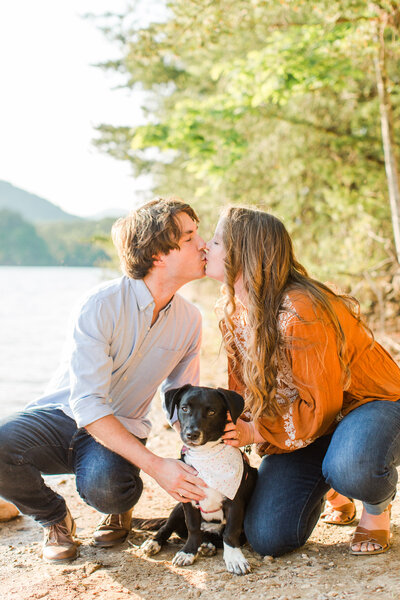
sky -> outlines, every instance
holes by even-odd
[[[14,0],[0,3],[0,179],[45,198],[70,213],[82,216],[90,216],[113,207],[130,209],[144,197],[140,190],[149,191],[151,181],[147,178],[135,179],[128,164],[100,152],[90,143],[96,134],[94,127],[101,123],[132,126],[143,121],[140,109],[142,98],[140,92],[112,89],[122,82],[118,75],[108,73],[91,65],[102,61],[118,57],[118,47],[108,41],[92,20],[82,19],[83,14],[124,11],[128,0]],[[144,11],[149,11],[150,2],[143,0]]]

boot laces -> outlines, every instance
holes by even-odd
[[[45,544],[52,543],[60,545],[73,542],[72,537],[72,533],[66,524],[65,520],[52,525],[46,529],[46,535]]]

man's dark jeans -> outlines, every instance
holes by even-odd
[[[97,510],[106,514],[126,512],[136,504],[140,497],[143,487],[138,468],[117,454],[109,450],[97,442],[83,429],[77,429],[75,421],[57,409],[34,409],[15,414],[0,422],[0,496],[15,504],[23,514],[30,516],[44,526],[49,526],[62,520],[66,514],[66,505],[64,499],[45,484],[41,474],[75,474],[77,490],[84,501]]]

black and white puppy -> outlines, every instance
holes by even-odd
[[[171,419],[177,410],[181,438],[184,444],[181,458],[196,469],[199,476],[209,485],[205,489],[206,497],[197,503],[191,502],[178,504],[173,510],[166,523],[155,535],[153,539],[148,540],[141,546],[148,555],[156,554],[174,531],[187,540],[182,550],[175,555],[173,563],[180,566],[192,564],[199,552],[203,554],[215,554],[216,550],[214,545],[207,542],[207,532],[222,534],[225,561],[228,572],[240,575],[250,572],[250,566],[240,550],[240,538],[242,533],[245,506],[249,500],[256,482],[257,470],[249,465],[238,448],[224,444],[221,438],[224,432],[228,410],[234,423],[243,411],[244,403],[243,397],[233,391],[203,387],[195,387],[188,384],[179,389],[171,390],[166,393],[165,403]]]

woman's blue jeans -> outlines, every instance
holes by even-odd
[[[108,514],[115,514],[126,512],[136,504],[144,487],[139,476],[139,468],[97,442],[83,429],[77,429],[75,421],[57,409],[35,409],[18,413],[0,422],[0,496],[15,504],[22,513],[30,516],[44,526],[49,526],[62,520],[66,514],[66,505],[64,499],[45,484],[41,474],[58,474],[75,473],[78,492],[85,502],[99,511]]]
[[[397,467],[400,463],[400,400],[396,402],[386,401],[373,401],[357,408],[343,418],[332,435],[323,436],[308,446],[290,453],[265,456],[260,466],[257,484],[245,516],[245,532],[250,545],[261,555],[278,556],[302,546],[307,541],[319,519],[324,503],[324,496],[331,487],[345,496],[361,500],[369,514],[381,514],[395,496],[398,477]]]

